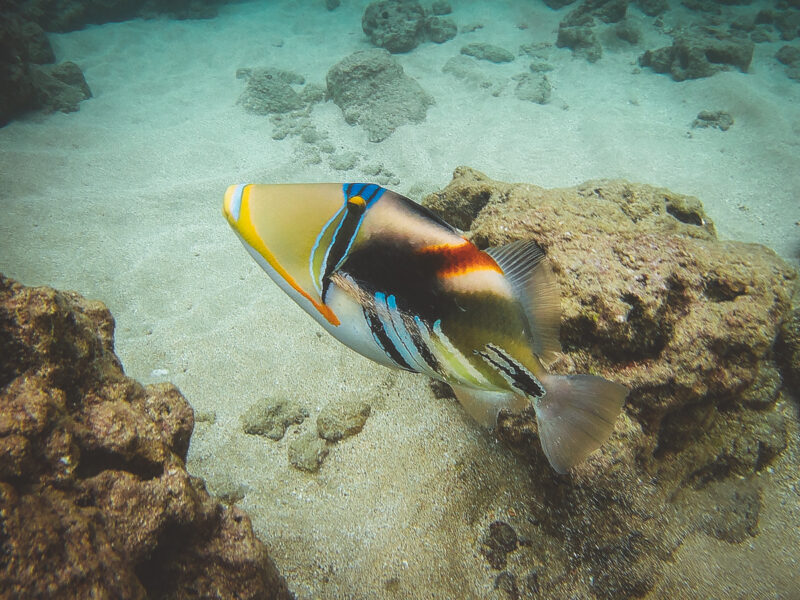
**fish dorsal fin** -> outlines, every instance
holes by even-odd
[[[529,240],[519,240],[502,246],[490,248],[485,251],[502,269],[523,309],[531,327],[533,351],[547,363],[555,358],[554,353],[562,351],[559,340],[560,320],[560,292],[557,280],[543,250],[536,242]]]

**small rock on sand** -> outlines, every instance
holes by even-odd
[[[329,450],[325,441],[310,431],[304,433],[290,441],[288,448],[288,458],[290,465],[297,469],[308,472],[314,472],[318,471]]]
[[[323,408],[317,419],[317,431],[320,437],[330,441],[337,441],[356,434],[360,432],[371,412],[371,406],[363,401],[351,401],[340,403],[332,403]]]
[[[255,435],[261,435],[277,441],[282,439],[288,426],[292,424],[300,424],[309,415],[306,410],[284,399],[260,401],[252,405],[241,417],[241,422],[245,433]]]

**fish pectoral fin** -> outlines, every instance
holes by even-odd
[[[565,473],[573,466],[579,463],[606,441],[610,435],[628,392],[626,387],[599,377],[590,375],[547,375],[541,379],[547,394],[534,403],[540,440],[544,452],[552,467],[559,473]]]
[[[524,397],[513,392],[484,390],[451,384],[452,389],[463,408],[474,420],[488,429],[495,429],[499,412],[503,409],[507,409],[513,412],[521,412],[528,404],[528,400]]]
[[[520,240],[498,247],[489,248],[485,251],[499,265],[510,284],[525,313],[531,327],[533,336],[532,343],[534,352],[546,362],[551,362],[561,350],[559,335],[561,315],[559,285],[544,252],[533,240]]]

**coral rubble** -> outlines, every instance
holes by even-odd
[[[693,128],[704,128],[715,127],[723,131],[726,131],[733,125],[734,121],[733,117],[728,113],[724,111],[701,111],[697,116],[692,125]]]
[[[359,433],[363,428],[372,411],[369,403],[357,400],[343,403],[332,403],[323,408],[317,418],[317,431],[319,436],[324,439],[335,442]]]
[[[273,68],[261,68],[253,69],[243,68],[236,71],[237,78],[246,79],[247,84],[238,101],[247,111],[258,114],[285,113],[303,108],[307,104],[301,95],[293,89],[292,85],[302,85],[306,82],[303,77],[295,73]]]
[[[241,417],[242,426],[244,433],[252,435],[260,435],[276,441],[282,439],[288,427],[294,424],[301,424],[308,415],[308,411],[302,407],[287,399],[277,399],[271,401],[267,400],[255,402]]]

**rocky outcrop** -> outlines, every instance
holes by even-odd
[[[25,287],[0,275],[0,464],[0,526],[4,557],[0,564],[0,597],[53,598],[57,597],[172,598],[198,597],[291,598],[263,544],[254,536],[249,518],[236,508],[224,509],[208,495],[202,481],[186,473],[185,460],[193,427],[193,411],[176,387],[169,384],[144,386],[125,376],[113,349],[114,320],[103,303],[87,301],[75,293]]]
[[[419,123],[424,120],[429,106],[435,101],[426,93],[415,80],[405,74],[403,68],[388,51],[380,49],[355,52],[333,66],[327,73],[327,93],[341,109],[347,123],[360,125],[367,130],[371,142],[379,142],[387,138],[398,127],[407,123]]]
[[[789,366],[798,352],[797,272],[764,246],[717,239],[714,227],[697,199],[650,186],[620,181],[592,181],[572,188],[547,190],[533,185],[500,183],[468,168],[458,168],[448,187],[427,197],[423,203],[450,222],[470,231],[471,239],[481,247],[501,245],[519,239],[535,239],[546,251],[561,286],[563,353],[549,368],[556,373],[598,373],[632,389],[611,440],[565,478],[552,474],[539,447],[532,410],[519,415],[501,414],[497,435],[530,463],[536,491],[509,532],[504,524],[492,524],[485,543],[488,565],[499,571],[497,585],[550,597],[573,597],[578,581],[587,582],[584,593],[599,598],[642,598],[657,585],[663,565],[688,534],[709,535],[728,543],[740,543],[758,534],[762,474],[786,448],[792,408],[785,392],[797,376],[797,366]],[[526,544],[507,542],[512,539],[528,540]]]
[[[91,91],[80,68],[70,60],[56,65],[49,65],[33,66],[31,72],[33,84],[36,89],[36,107],[46,112],[74,112],[79,110],[79,103],[92,97]]]
[[[796,2],[777,2],[774,8],[765,8],[758,12],[755,19],[755,24],[771,25],[779,34],[781,39],[785,41],[790,41],[800,36],[800,5]],[[775,10],[778,8],[782,10]]]
[[[68,61],[57,65],[51,65],[55,59],[45,32],[66,32],[81,29],[86,25],[162,16],[181,19],[196,18],[211,18],[217,14],[217,7],[226,0],[179,0],[135,2],[128,0],[28,0],[19,2],[4,3],[0,11],[0,126],[27,112],[37,110],[71,112],[78,110],[80,102],[91,97],[91,92],[78,65]]]
[[[41,109],[50,112],[57,110],[68,112],[77,111],[79,102],[90,97],[91,93],[79,67],[70,61],[54,65],[55,57],[46,35],[40,26],[14,13],[4,12],[0,14],[0,127],[16,116],[31,110]]]
[[[402,53],[411,51],[427,38],[439,44],[456,37],[457,28],[452,19],[442,16],[450,12],[449,5],[433,3],[432,15],[427,15],[421,4],[413,0],[379,0],[368,5],[362,17],[362,28],[372,44],[393,53]]]
[[[581,56],[590,62],[596,62],[602,55],[602,48],[595,30],[595,18],[604,23],[620,23],[625,17],[628,5],[628,0],[585,0],[579,7],[571,11],[567,15],[559,24],[558,34],[556,44],[560,48],[570,48],[575,55]]]
[[[494,63],[501,63],[512,62],[515,58],[513,54],[504,48],[492,44],[482,43],[473,43],[465,45],[461,49],[461,54],[473,57],[480,60],[485,60]]]
[[[711,127],[726,131],[732,127],[734,123],[733,117],[728,113],[724,111],[701,111],[693,122],[692,124],[692,128],[707,128]]]
[[[181,19],[213,18],[217,13],[217,7],[227,0],[147,0],[143,2],[128,0],[28,0],[21,4],[21,12],[28,18],[35,21],[47,31],[63,32],[81,29],[87,25],[123,21],[139,17],[148,18],[159,16]]]
[[[418,45],[423,35],[425,23],[425,11],[418,2],[410,1],[398,1],[384,0],[369,4],[365,10],[362,19],[362,27],[364,32],[373,44],[394,53],[408,52]]]
[[[793,46],[785,45],[780,48],[776,54],[776,59],[784,65],[785,65],[785,71],[788,77],[797,81],[800,81],[800,48],[795,47]]]
[[[570,48],[575,55],[581,56],[590,62],[596,62],[602,55],[602,47],[594,31],[595,21],[591,13],[578,8],[570,12],[559,24],[556,46],[560,48]]]
[[[673,45],[655,50],[648,50],[639,59],[639,65],[652,68],[655,72],[668,74],[676,81],[708,77],[719,71],[734,66],[743,72],[747,72],[754,53],[754,44],[746,37],[733,34],[718,28],[708,27],[698,27],[675,34]]]

